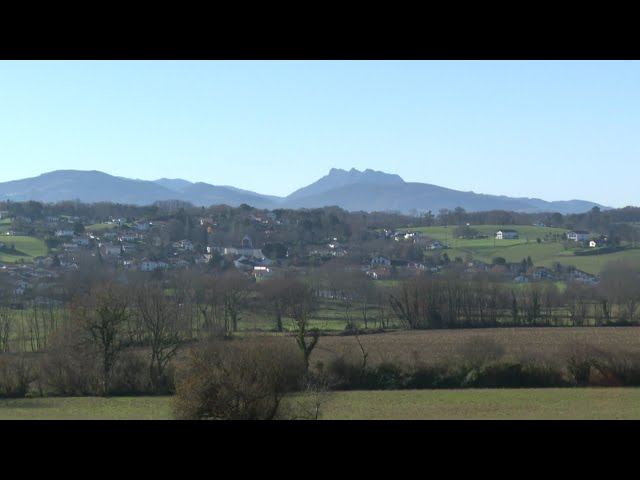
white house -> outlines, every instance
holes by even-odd
[[[517,239],[519,238],[518,234],[516,230],[508,229],[504,229],[496,232],[495,238],[499,240],[508,239]]]
[[[592,237],[591,236],[590,232],[586,231],[579,230],[577,231],[572,231],[568,233],[567,234],[567,239],[575,242],[588,240]]]
[[[73,237],[74,235],[74,231],[72,230],[57,230],[55,233],[56,236],[61,237]]]
[[[263,258],[264,256],[261,250],[262,249],[254,248],[252,241],[248,235],[245,235],[240,246],[228,247],[224,247],[223,254],[226,255],[230,254],[243,256],[252,258],[257,259]]]

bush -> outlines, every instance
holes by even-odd
[[[138,395],[142,394],[155,393],[150,381],[148,360],[148,356],[140,352],[130,349],[122,352],[117,361],[114,367],[111,382],[111,393],[117,395]]]
[[[566,386],[562,378],[562,373],[549,367],[536,365],[510,362],[492,362],[470,370],[463,381],[461,386],[465,388],[531,388],[554,387]]]
[[[54,395],[76,396],[81,395],[97,395],[101,393],[101,381],[99,361],[91,351],[77,343],[77,333],[72,328],[63,327],[51,336],[48,349],[40,359],[41,388]]]
[[[9,398],[21,398],[26,396],[29,391],[31,383],[37,379],[36,370],[31,362],[22,356],[7,354],[0,354],[0,397]]]
[[[569,347],[566,359],[566,365],[570,380],[574,384],[578,386],[586,386],[590,384],[592,373],[597,372],[601,365],[601,359],[607,356],[605,353],[590,345],[574,345]]]
[[[173,405],[173,416],[178,419],[218,419],[231,420],[242,419],[247,420],[289,418],[293,415],[281,401],[289,393],[300,387],[305,370],[304,362],[294,345],[285,345],[276,341],[246,339],[229,341],[210,340],[190,351],[184,362],[177,366],[176,375],[176,394]]]
[[[345,390],[358,388],[361,383],[361,378],[363,374],[361,366],[353,362],[348,360],[343,356],[339,356],[330,359],[326,365],[326,374],[328,379],[327,381],[330,388],[334,390]]]
[[[393,390],[406,388],[407,376],[400,366],[390,363],[383,363],[372,368],[365,369],[363,373],[360,388],[371,390]]]

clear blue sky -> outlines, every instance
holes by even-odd
[[[254,61],[70,61],[0,61],[0,182],[28,177],[59,169],[100,170],[114,175],[151,180],[164,177],[234,186],[267,194],[285,195],[326,175],[330,168],[370,168],[400,175],[407,181],[430,183],[460,190],[482,193],[538,197],[546,200],[587,199],[611,206],[640,205],[640,62],[515,61]]]

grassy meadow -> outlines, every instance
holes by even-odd
[[[14,245],[16,250],[16,254],[9,253],[5,250],[0,252],[0,262],[17,262],[21,260],[30,262],[34,257],[47,255],[47,247],[43,240],[34,237],[26,236],[14,236],[0,235],[0,242],[4,243],[8,247]]]
[[[95,224],[86,226],[84,230],[91,232],[109,230],[118,228],[118,224],[110,223],[101,223],[99,224]]]
[[[442,390],[368,391],[333,392],[324,398],[321,405],[321,420],[445,420],[534,420],[538,419],[555,420],[619,420],[640,419],[640,388],[572,388],[568,389],[498,389]],[[16,399],[0,399],[0,420],[171,420],[171,396],[152,397],[71,397]],[[301,397],[294,397],[291,401],[300,401]]]
[[[170,397],[154,397],[60,397],[17,399],[0,399],[0,420],[165,420],[171,418],[170,409]]]
[[[513,420],[605,420],[640,419],[640,388],[573,388],[569,389],[497,389],[377,391],[364,392],[360,391],[332,393],[322,406],[322,419],[341,420]]]
[[[509,262],[519,262],[524,258],[531,257],[533,262],[536,266],[553,268],[557,262],[567,266],[574,266],[579,269],[594,274],[599,274],[608,262],[617,261],[640,264],[640,249],[634,249],[608,254],[588,256],[575,256],[573,251],[585,249],[579,248],[572,248],[566,249],[562,242],[544,241],[546,235],[565,235],[569,230],[559,228],[539,227],[524,225],[475,225],[471,227],[476,230],[482,235],[489,235],[488,239],[459,239],[455,237],[456,226],[446,228],[442,226],[412,228],[407,230],[419,231],[425,235],[451,247],[447,250],[435,250],[434,254],[446,252],[452,261],[456,257],[466,258],[469,254],[475,259],[490,263],[495,257],[503,257]],[[496,231],[505,228],[517,230],[520,238],[512,240],[498,240],[494,239]],[[541,239],[542,243],[537,243],[537,238]]]

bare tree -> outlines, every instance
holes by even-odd
[[[283,296],[283,302],[286,314],[293,320],[293,335],[299,348],[303,355],[305,371],[308,371],[309,365],[309,357],[319,341],[320,333],[320,329],[310,326],[311,314],[317,309],[318,299],[316,293],[310,286],[298,280],[289,280]]]
[[[160,389],[167,364],[176,354],[183,339],[183,332],[180,326],[180,311],[176,304],[168,301],[165,296],[161,286],[156,284],[146,284],[138,288],[135,293],[135,301],[136,309],[144,334],[146,342],[150,348],[149,375],[154,389]]]
[[[9,340],[11,332],[12,317],[12,313],[8,307],[4,306],[0,306],[0,353],[5,353],[9,352]]]
[[[224,305],[224,318],[225,332],[229,333],[238,331],[238,322],[241,320],[240,313],[246,299],[249,289],[248,279],[239,273],[233,272],[224,275],[221,279],[222,281],[222,293]]]
[[[284,330],[282,318],[285,314],[285,310],[284,297],[289,284],[286,279],[280,278],[273,278],[259,283],[259,288],[262,295],[268,304],[271,311],[275,318],[275,327],[276,331],[281,332]]]
[[[123,289],[118,287],[110,281],[98,287],[93,289],[89,294],[78,299],[73,306],[73,317],[79,324],[84,337],[84,342],[92,346],[96,351],[101,361],[102,385],[102,393],[106,395],[110,389],[110,383],[113,366],[122,347],[121,332],[130,314],[128,293]]]

